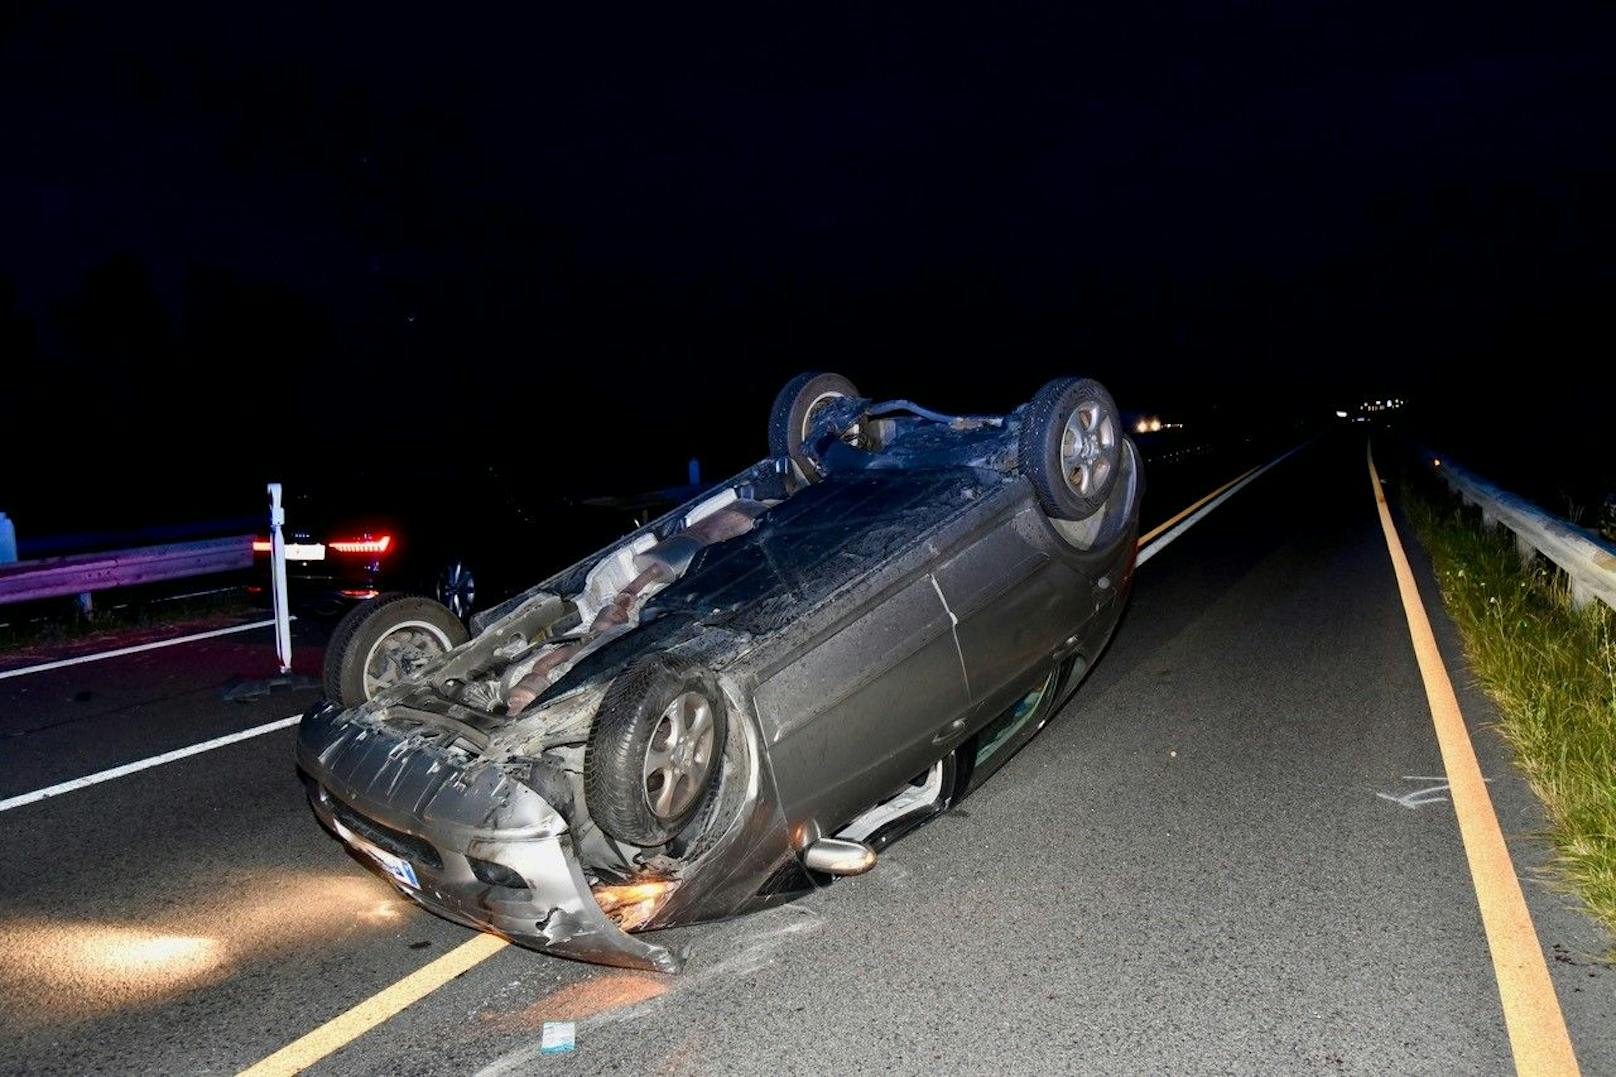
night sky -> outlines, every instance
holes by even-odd
[[[144,486],[156,499],[202,510],[238,488],[253,502],[265,477],[347,473],[357,459],[406,473],[427,458],[498,459],[558,490],[630,490],[679,480],[692,453],[720,469],[761,455],[766,410],[776,386],[800,368],[844,371],[868,393],[975,411],[1013,407],[1056,372],[1099,376],[1126,406],[1221,422],[1267,422],[1381,394],[1414,397],[1430,419],[1534,439],[1524,452],[1601,451],[1588,431],[1611,410],[1576,370],[1609,368],[1616,208],[1616,15],[1608,5],[928,5],[906,12],[758,3],[726,13],[613,6],[597,19],[547,6],[497,14],[439,5],[424,9],[215,5],[164,17],[143,6],[0,15],[0,110],[4,116],[0,282],[6,439],[0,506],[37,521]]]

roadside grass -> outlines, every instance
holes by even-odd
[[[1526,565],[1517,553],[1512,535],[1503,529],[1482,527],[1478,510],[1464,508],[1444,491],[1424,491],[1405,481],[1403,508],[1433,560],[1445,604],[1460,628],[1471,667],[1504,716],[1498,727],[1514,749],[1518,763],[1547,809],[1557,870],[1599,919],[1616,935],[1616,614],[1599,602],[1580,612],[1572,607],[1564,574],[1541,557]]]
[[[151,629],[179,627],[197,622],[244,616],[256,611],[243,588],[233,587],[214,593],[177,597],[157,597],[99,605],[89,617],[78,612],[70,598],[31,604],[26,614],[10,619],[0,606],[0,657],[29,653],[61,646],[79,645],[104,637]]]

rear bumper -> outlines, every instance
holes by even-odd
[[[333,602],[362,600],[388,589],[388,576],[380,562],[352,558],[334,559],[319,561],[289,561],[287,565],[287,580],[288,596],[295,605],[328,605]],[[253,572],[258,586],[268,591],[270,575],[267,555],[258,554],[255,559]]]
[[[492,765],[457,766],[438,753],[403,747],[403,742],[372,723],[356,721],[337,708],[324,703],[304,716],[299,728],[297,757],[315,814],[349,846],[382,866],[402,894],[440,916],[551,954],[601,964],[663,972],[678,972],[682,959],[671,950],[623,932],[600,908],[577,860],[565,820],[538,793]],[[479,878],[474,866],[478,861],[512,871],[526,886],[496,885]],[[387,868],[400,860],[410,865],[407,872]]]

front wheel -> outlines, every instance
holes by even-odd
[[[606,833],[620,840],[644,847],[662,846],[676,837],[695,816],[713,788],[720,769],[728,734],[728,712],[714,676],[697,666],[657,654],[639,660],[618,676],[606,693],[590,733],[584,760],[585,800],[591,817]]]

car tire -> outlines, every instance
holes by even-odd
[[[786,383],[778,393],[771,408],[769,424],[769,448],[772,456],[790,458],[805,479],[811,482],[818,481],[824,475],[819,461],[803,446],[815,410],[828,399],[840,397],[859,397],[858,390],[848,378],[834,373],[807,372],[796,376]]]
[[[585,802],[593,822],[615,839],[642,847],[657,847],[672,841],[696,815],[713,790],[721,768],[728,734],[728,714],[724,698],[713,675],[696,665],[659,654],[644,656],[621,673],[607,690],[591,730],[584,757]]]
[[[1031,482],[1044,511],[1053,518],[1072,521],[1086,519],[1103,507],[1121,470],[1124,434],[1120,415],[1109,393],[1096,380],[1066,376],[1050,381],[1039,390],[1027,408],[1019,434],[1019,458],[1021,471]]]
[[[403,593],[386,593],[356,605],[339,621],[326,648],[323,670],[323,687],[327,698],[346,707],[358,706],[401,676],[408,676],[409,669],[468,640],[465,626],[450,610],[432,599]],[[391,654],[386,651],[389,640],[397,644]],[[390,672],[398,675],[389,680],[385,676]]]

